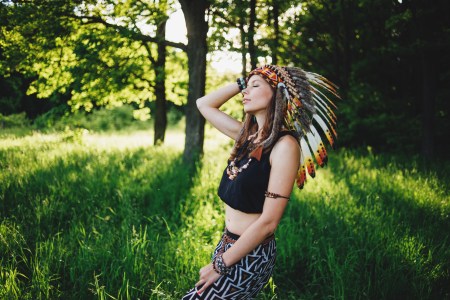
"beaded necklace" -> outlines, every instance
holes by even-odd
[[[245,151],[250,154],[255,148],[254,140],[255,140],[259,132],[259,129],[256,133],[250,136],[238,152],[235,157],[229,164],[227,168],[227,176],[228,174],[230,180],[234,180],[237,176],[240,173],[244,170],[247,169],[252,160],[252,158],[249,154],[248,161],[240,167],[236,167],[237,158],[241,155],[243,151]]]

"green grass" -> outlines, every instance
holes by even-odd
[[[218,133],[208,131],[203,160],[193,169],[186,168],[181,159],[184,136],[178,131],[169,132],[165,146],[153,147],[150,135],[146,132],[99,134],[66,131],[61,133],[45,134],[34,133],[15,135],[11,133],[3,135],[0,146],[0,299],[178,299],[196,282],[199,268],[207,263],[223,228],[222,204],[215,193],[230,149],[230,142],[213,137]],[[450,297],[450,245],[449,162],[425,168],[417,161],[342,149],[331,153],[330,166],[320,170],[316,179],[309,179],[304,189],[295,191],[277,231],[278,259],[274,276],[258,299],[444,299]]]

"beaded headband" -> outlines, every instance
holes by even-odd
[[[264,67],[259,67],[250,72],[247,78],[247,83],[249,78],[253,75],[259,75],[273,88],[276,89],[278,83],[283,82],[283,81],[280,76],[278,76],[276,72],[266,66],[262,66]]]
[[[303,188],[306,178],[306,171],[311,177],[315,178],[315,166],[312,156],[322,168],[327,163],[328,157],[324,144],[316,126],[320,127],[332,147],[334,147],[334,139],[338,137],[335,129],[336,123],[336,116],[334,112],[336,106],[326,94],[340,98],[337,92],[337,87],[331,82],[320,75],[294,67],[282,67],[274,65],[266,65],[252,70],[247,78],[247,83],[251,76],[258,75],[265,79],[275,91],[275,113],[272,131],[268,138],[261,143],[262,148],[272,147],[276,141],[279,133],[283,127],[296,132],[301,149],[300,166],[296,180],[298,188]]]

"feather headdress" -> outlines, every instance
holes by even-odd
[[[269,83],[275,90],[275,113],[272,131],[268,137],[261,144],[263,148],[271,147],[275,143],[279,133],[283,126],[290,130],[295,131],[301,148],[300,163],[296,181],[298,187],[303,188],[307,178],[307,173],[314,178],[315,174],[315,167],[313,156],[318,165],[322,167],[326,164],[328,158],[325,146],[317,127],[322,131],[333,149],[337,134],[335,129],[336,125],[336,116],[334,112],[336,106],[326,94],[340,98],[337,92],[337,86],[322,76],[314,73],[308,72],[296,67],[282,67],[274,65],[265,65],[250,72],[247,80],[254,75],[259,75]]]

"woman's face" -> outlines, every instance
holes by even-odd
[[[243,97],[243,101],[244,109],[245,113],[256,114],[259,112],[265,111],[268,107],[270,103],[273,96],[273,91],[270,85],[264,79],[257,75],[252,75],[247,83],[247,87],[242,91]]]

